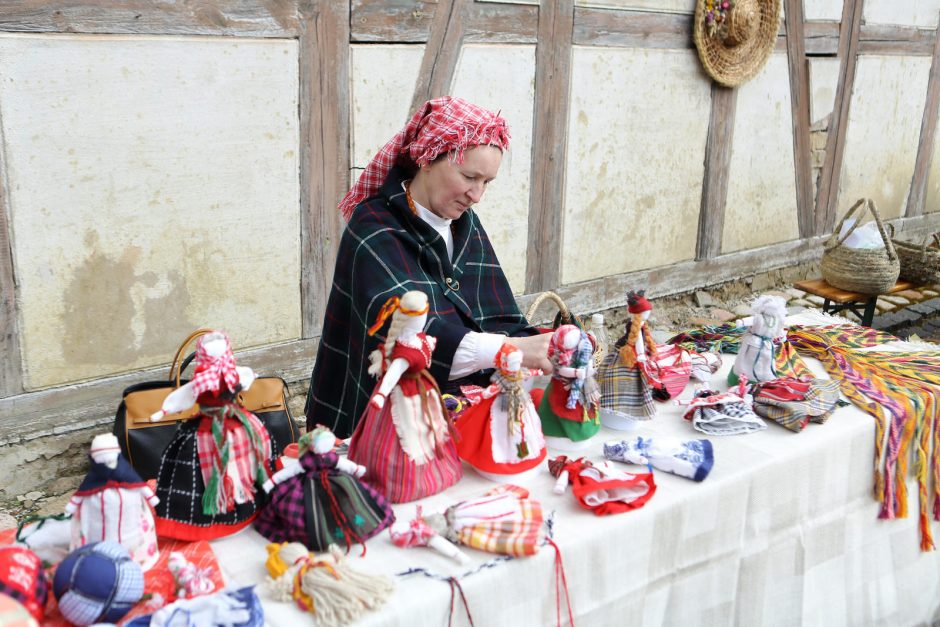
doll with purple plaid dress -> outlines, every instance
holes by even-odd
[[[320,426],[301,437],[299,442],[300,456],[298,462],[286,466],[275,474],[262,486],[270,495],[270,502],[261,512],[255,524],[257,530],[272,542],[300,542],[312,551],[326,551],[331,544],[344,544],[349,546],[354,542],[362,543],[387,527],[394,521],[394,514],[386,499],[372,487],[358,480],[365,472],[366,468],[338,455],[334,450],[336,438],[327,427]]]

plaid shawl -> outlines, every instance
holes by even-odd
[[[366,333],[387,298],[416,289],[428,294],[429,304],[427,334],[438,339],[430,371],[441,387],[446,385],[455,351],[468,331],[523,335],[536,333],[521,314],[497,258],[477,215],[470,209],[454,223],[454,262],[449,262],[444,241],[436,231],[409,211],[401,183],[410,177],[406,170],[394,167],[378,195],[360,204],[346,228],[340,242],[331,294],[326,309],[321,340],[306,403],[308,429],[322,423],[341,438],[349,437],[365,408],[375,382],[367,375],[368,354],[385,340],[386,327],[371,338]]]
[[[359,203],[375,195],[395,165],[426,165],[444,153],[452,152],[455,163],[462,163],[465,149],[475,146],[491,144],[504,150],[509,147],[510,134],[505,120],[497,114],[457,97],[445,96],[427,101],[412,117],[406,126],[400,131],[378,152],[340,203],[339,209],[347,222]]]

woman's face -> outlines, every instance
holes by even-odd
[[[480,201],[488,185],[496,176],[502,160],[502,151],[494,146],[484,145],[467,149],[464,153],[464,161],[459,164],[453,162],[448,154],[420,169],[414,180],[412,192],[415,196],[416,201],[425,206],[434,214],[445,219],[457,219],[470,207]]]

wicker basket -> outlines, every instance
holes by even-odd
[[[900,279],[920,285],[940,283],[940,233],[925,237],[921,244],[894,239],[893,225],[889,225],[894,245],[900,262]]]
[[[857,201],[847,212],[824,245],[824,252],[821,263],[822,274],[825,281],[834,287],[864,294],[875,295],[888,293],[897,281],[899,274],[899,263],[897,253],[873,201],[864,198]],[[885,244],[884,248],[865,249],[849,248],[842,243],[860,224],[860,220],[856,222],[843,238],[839,240],[839,234],[845,221],[855,213],[859,208],[868,209],[873,215],[879,231]]]

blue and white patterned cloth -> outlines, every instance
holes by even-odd
[[[714,454],[711,442],[705,439],[683,440],[661,436],[655,438],[638,436],[632,439],[609,441],[604,444],[604,456],[609,460],[644,465],[698,481],[704,480],[712,469],[714,462]]]

